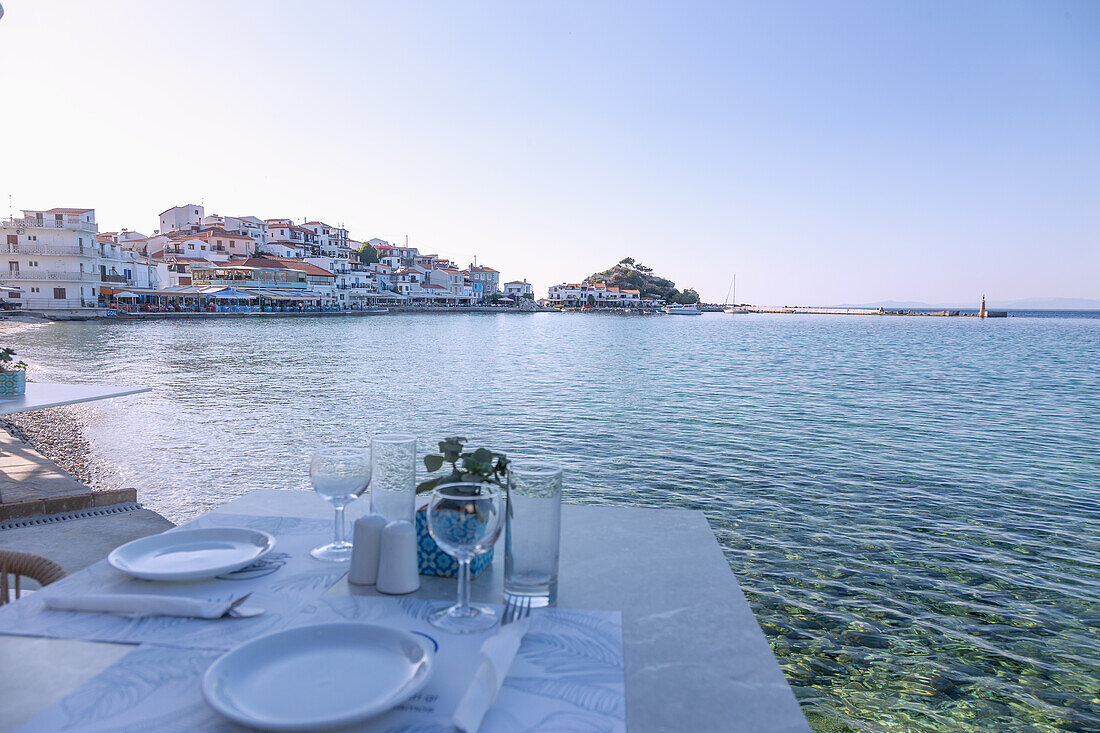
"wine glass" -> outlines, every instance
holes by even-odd
[[[345,507],[361,494],[370,483],[371,471],[370,453],[367,449],[350,447],[320,448],[313,454],[310,464],[310,478],[314,489],[320,496],[333,505],[335,510],[333,542],[313,549],[310,555],[319,560],[338,562],[350,560],[353,543],[347,541],[344,514]]]
[[[429,618],[430,623],[438,628],[455,633],[467,633],[489,629],[497,623],[497,613],[489,606],[470,603],[470,565],[473,558],[488,551],[500,536],[504,517],[503,491],[489,484],[472,482],[457,482],[438,486],[432,493],[427,512],[429,533],[443,551],[455,558],[459,563],[458,598],[456,605],[434,612]]]

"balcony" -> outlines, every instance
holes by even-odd
[[[0,226],[22,228],[34,228],[67,229],[97,233],[99,225],[87,222],[75,217],[66,217],[60,220],[45,217],[40,220],[33,218],[10,218],[0,222]]]
[[[0,243],[0,253],[11,254],[20,254],[50,256],[50,255],[65,256],[99,256],[99,247],[89,246],[82,247],[78,245],[50,244],[30,242],[19,242],[14,244],[10,243]]]
[[[129,282],[124,276],[115,274],[101,274],[100,281],[104,283],[123,284],[128,284]]]
[[[22,270],[5,273],[0,272],[0,281],[9,280],[40,281],[85,282],[99,282],[99,274],[90,272],[59,272],[39,270]]]

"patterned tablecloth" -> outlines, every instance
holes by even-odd
[[[307,550],[325,541],[331,531],[330,521],[211,513],[185,527],[241,526],[264,530],[277,537],[274,551],[251,567],[210,580],[165,584],[132,579],[100,562],[19,601],[0,608],[0,633],[138,644],[130,654],[22,727],[26,731],[148,731],[238,730],[238,726],[218,716],[202,699],[199,681],[206,668],[224,652],[258,636],[300,626],[341,621],[372,623],[418,633],[431,639],[436,650],[436,666],[430,683],[407,703],[363,726],[360,730],[399,731],[449,730],[449,719],[479,661],[479,647],[494,631],[464,635],[445,634],[427,624],[426,617],[444,602],[325,594],[347,569],[313,560]],[[548,730],[616,731],[625,729],[621,616],[616,612],[546,609],[537,613],[496,703],[485,720],[484,731]],[[227,600],[251,591],[249,604],[263,606],[266,613],[255,618],[208,620],[52,611],[43,607],[42,596],[89,592],[154,592]]]

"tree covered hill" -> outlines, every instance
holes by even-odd
[[[699,302],[699,295],[692,289],[687,289],[682,292],[677,290],[673,281],[654,275],[652,268],[636,262],[632,257],[626,257],[608,270],[590,275],[582,282],[589,284],[601,282],[622,288],[637,289],[642,297],[660,297],[671,303],[682,303],[686,304]]]

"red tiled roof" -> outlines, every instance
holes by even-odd
[[[295,259],[278,258],[274,258],[276,262],[283,263],[286,268],[317,276],[323,276],[335,278],[335,274],[315,265]]]
[[[51,208],[43,213],[58,214],[80,214],[95,211],[92,209],[68,208]]]

